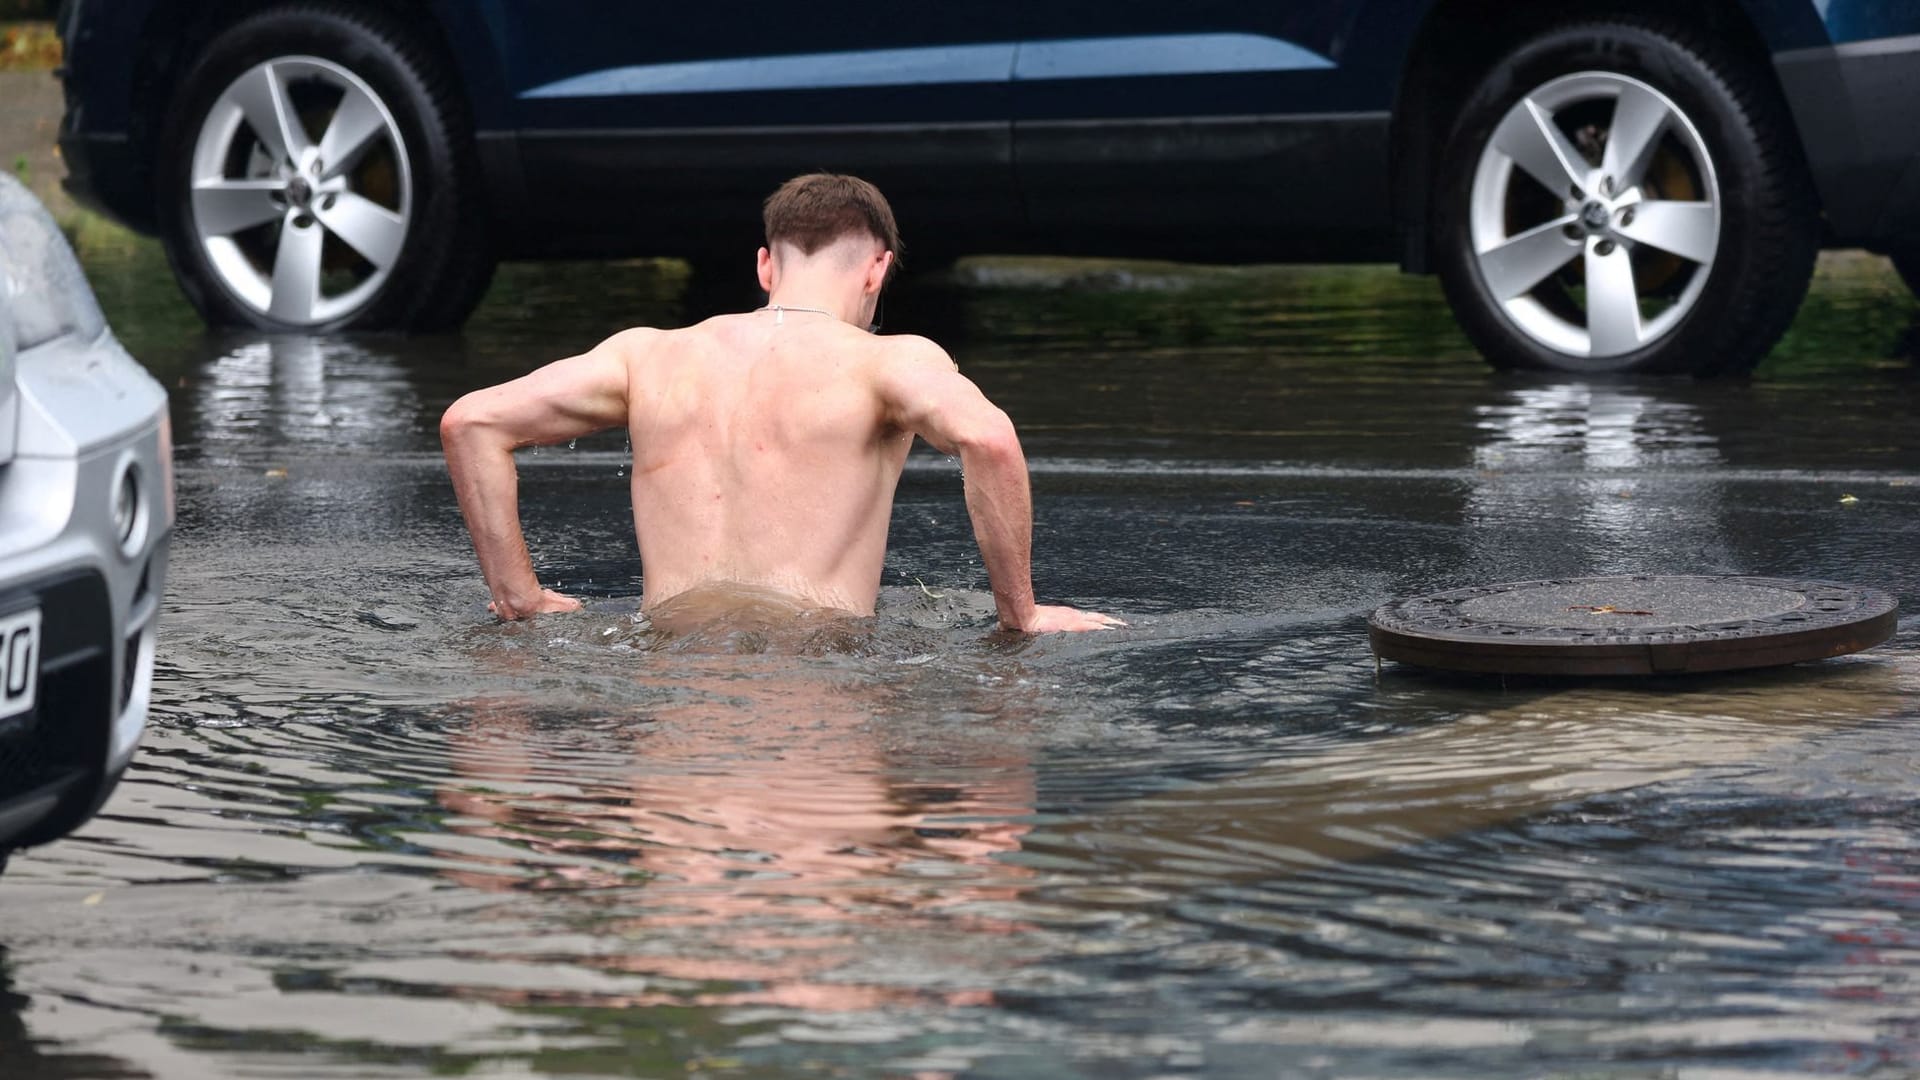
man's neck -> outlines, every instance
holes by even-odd
[[[764,310],[772,310],[783,313],[796,313],[829,316],[850,324],[858,324],[860,320],[859,302],[834,298],[826,293],[783,289],[770,296]]]

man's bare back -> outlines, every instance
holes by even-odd
[[[923,338],[873,336],[827,314],[781,310],[718,317],[682,331],[625,334],[615,342],[627,365],[631,402],[628,422],[635,450],[632,491],[648,606],[708,582],[729,582],[769,587],[823,607],[871,614],[878,590],[893,495],[914,435],[895,416],[899,388],[953,370],[943,351]]]
[[[520,530],[511,449],[625,425],[634,451],[632,493],[646,610],[705,585],[745,585],[785,594],[806,605],[871,615],[878,593],[893,495],[915,434],[962,461],[968,506],[1004,627],[1035,632],[1115,626],[1105,615],[1034,604],[1030,578],[1031,508],[1024,457],[1012,425],[933,342],[910,335],[879,337],[864,330],[891,265],[892,253],[876,234],[854,230],[807,251],[776,238],[770,199],[770,248],[760,251],[761,282],[777,303],[757,312],[721,316],[681,330],[629,329],[582,355],[555,362],[518,380],[467,395],[448,410],[441,428],[451,473],[497,613],[506,619],[577,607],[578,602],[539,587]]]

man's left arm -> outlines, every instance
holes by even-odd
[[[448,409],[441,422],[442,442],[456,494],[492,598],[491,609],[502,619],[518,619],[545,612],[578,609],[580,602],[539,586],[521,528],[514,448],[558,442],[624,424],[628,411],[628,361],[650,331],[627,331],[581,355],[551,363],[519,379],[465,395]]]
[[[884,369],[878,388],[892,424],[916,434],[944,453],[960,456],[967,506],[1003,628],[1032,633],[1093,630],[1126,625],[1110,616],[1064,606],[1036,604],[1031,583],[1032,507],[1025,457],[1010,419],[959,372],[950,357],[930,341],[904,337],[892,340],[896,360]]]

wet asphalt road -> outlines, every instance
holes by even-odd
[[[662,643],[633,620],[639,589],[619,435],[522,456],[528,534],[543,574],[592,599],[587,612],[522,626],[493,625],[434,443],[438,412],[458,394],[585,346],[624,324],[677,318],[672,266],[514,268],[460,338],[320,340],[201,333],[158,277],[152,250],[81,234],[92,274],[124,340],[174,388],[180,508],[151,731],[133,770],[99,819],[69,841],[18,857],[0,887],[0,1077],[23,1080],[108,1076],[1626,1076],[1920,1073],[1920,694],[1920,624],[1864,655],[1773,672],[1622,683],[1484,683],[1373,668],[1363,618],[1387,598],[1482,581],[1625,572],[1750,573],[1874,583],[1920,611],[1919,305],[1872,259],[1830,258],[1796,331],[1752,381],[1575,380],[1490,374],[1465,349],[1430,284],[1377,270],[1210,269],[982,260],[890,304],[896,325],[934,333],[1023,429],[1035,476],[1037,584],[1043,596],[1125,614],[1126,632],[1025,642],[996,638],[952,463],[921,452],[901,485],[879,619],[854,641],[744,634]]]

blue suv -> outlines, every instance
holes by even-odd
[[[497,259],[663,254],[746,273],[761,198],[788,175],[818,168],[866,175],[892,196],[919,263],[985,251],[1135,255],[1218,261],[1396,261],[1412,272],[1437,272],[1464,328],[1494,365],[1585,371],[1742,371],[1757,363],[1793,319],[1822,244],[1889,251],[1911,283],[1920,273],[1920,5],[1860,0],[1666,0],[1524,3],[1495,0],[1055,0],[673,6],[629,0],[67,0],[61,12],[68,108],[61,138],[75,194],[164,240],[183,289],[208,320],[277,329],[430,329],[458,324],[479,299]]]

